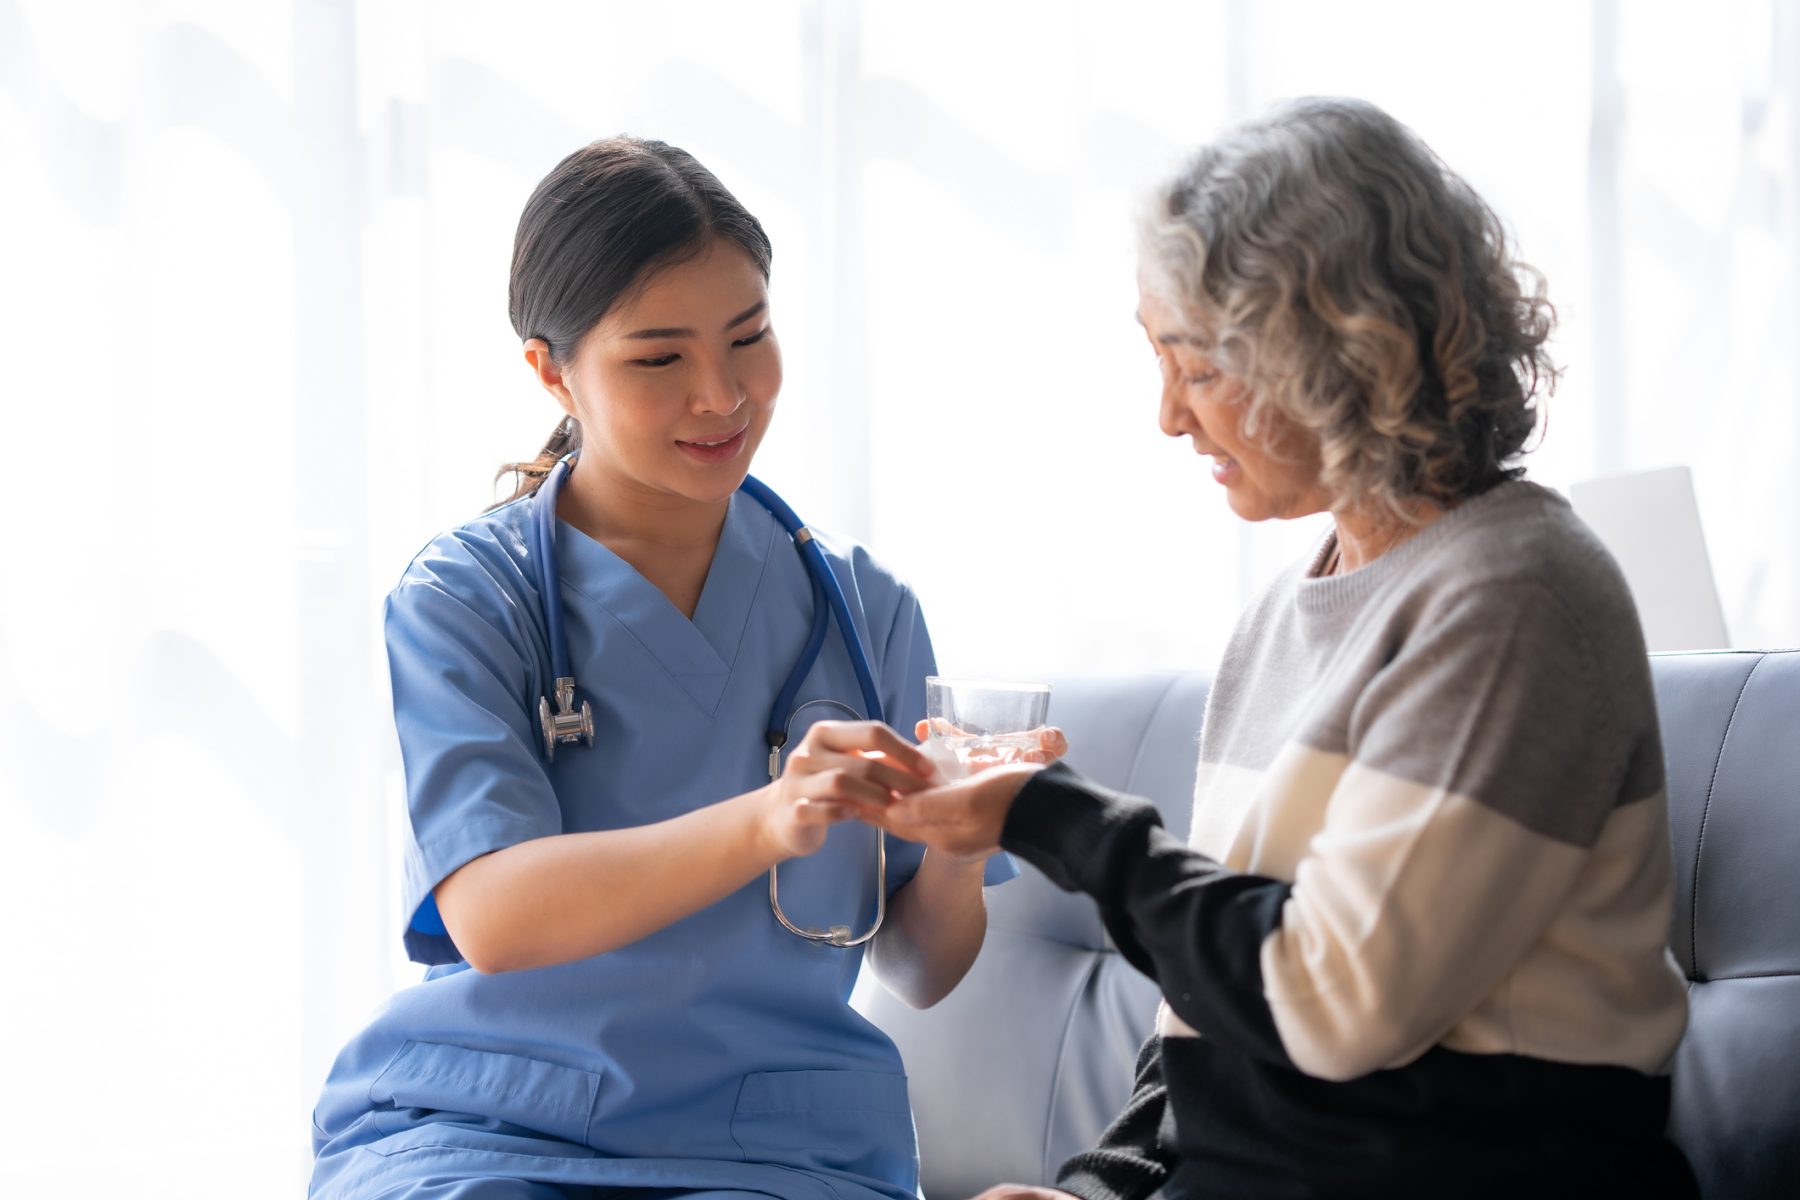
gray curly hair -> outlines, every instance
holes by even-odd
[[[1371,103],[1353,99],[1309,98],[1289,103],[1208,145],[1154,195],[1139,232],[1142,285],[1184,317],[1187,337],[1223,371],[1246,382],[1245,434],[1258,437],[1279,416],[1317,438],[1324,490],[1337,501],[1375,501],[1402,515],[1421,498],[1452,504],[1524,473],[1516,463],[1538,421],[1538,395],[1553,389],[1556,371],[1544,348],[1555,319],[1538,271],[1514,259],[1501,223],[1492,210],[1411,131]]]

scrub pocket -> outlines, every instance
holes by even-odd
[[[374,1125],[385,1135],[392,1135],[430,1121],[445,1121],[484,1127],[496,1132],[548,1136],[584,1146],[601,1079],[600,1074],[521,1056],[477,1050],[451,1044],[407,1040],[370,1088]]]
[[[863,1071],[793,1071],[755,1073],[745,1076],[732,1119],[732,1136],[748,1159],[816,1173],[843,1173],[883,1183],[914,1194],[918,1186],[918,1155],[905,1075]]]

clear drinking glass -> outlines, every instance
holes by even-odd
[[[926,679],[926,707],[928,736],[923,748],[950,780],[990,766],[1023,761],[1026,753],[1040,748],[1039,732],[1047,721],[1051,688],[1049,684],[961,679],[931,676]]]

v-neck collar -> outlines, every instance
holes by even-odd
[[[557,524],[557,545],[562,585],[609,613],[646,648],[684,692],[709,715],[714,713],[725,691],[779,526],[753,500],[734,492],[692,621],[681,613],[660,589],[605,545],[559,518]]]

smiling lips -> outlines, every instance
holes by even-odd
[[[722,438],[706,441],[677,441],[676,445],[687,455],[703,463],[714,463],[726,461],[736,456],[743,446],[748,429],[747,425]]]

